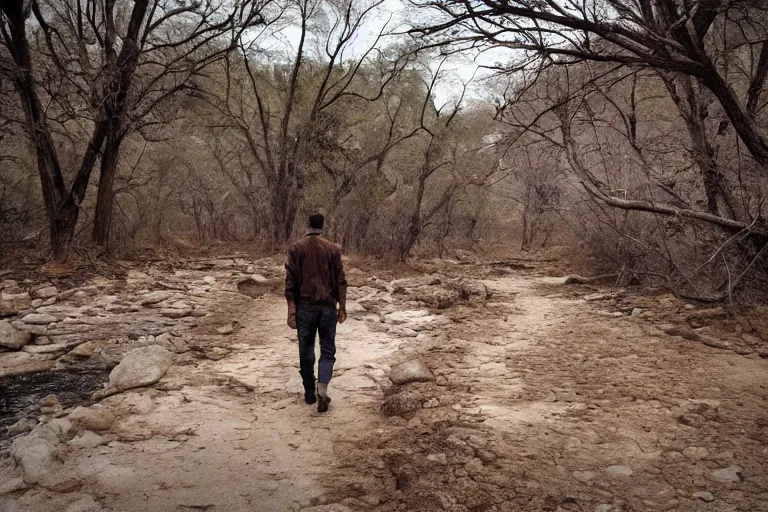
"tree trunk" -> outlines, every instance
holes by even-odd
[[[753,157],[764,170],[768,170],[768,141],[758,126],[756,121],[751,118],[737,97],[735,92],[716,71],[716,69],[702,77],[702,81],[715,95],[740,138]]]
[[[117,56],[113,55],[112,49],[107,50],[108,58],[112,61],[107,64],[109,80],[104,90],[103,112],[107,139],[101,165],[101,174],[98,187],[97,202],[92,239],[98,244],[106,247],[109,241],[114,203],[114,182],[117,174],[120,149],[125,133],[125,125],[128,97],[141,51],[138,37],[148,6],[148,0],[136,0],[131,13],[126,36],[122,42],[122,48]]]
[[[522,251],[529,251],[531,241],[529,235],[529,211],[530,207],[527,203],[524,207],[522,218],[522,225],[521,248]]]
[[[707,107],[701,100],[701,88],[698,81],[691,77],[685,76],[680,76],[673,78],[667,78],[661,75],[687,129],[692,146],[692,158],[696,163],[702,176],[702,181],[707,199],[707,211],[715,215],[726,215],[732,218],[739,220],[731,192],[715,160],[714,151],[709,141],[706,128],[706,119],[708,115]]]
[[[67,200],[59,208],[58,206],[50,217],[49,215],[49,230],[52,255],[55,260],[61,261],[66,259],[73,240],[79,214],[79,208],[74,202]]]
[[[115,195],[114,192],[114,184],[117,174],[120,148],[122,137],[110,138],[105,145],[102,156],[99,182],[98,186],[97,199],[92,240],[99,245],[107,248],[110,236]]]

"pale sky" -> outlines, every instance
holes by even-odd
[[[384,0],[383,4],[369,14],[346,52],[346,56],[359,55],[368,49],[384,26],[387,25],[387,31],[400,32],[408,28],[408,20],[423,13],[400,0]],[[475,74],[474,87],[468,88],[467,97],[481,97],[479,79],[489,74],[484,70],[478,70],[478,66],[471,56],[452,56],[442,67],[442,78],[435,87],[435,99],[438,107],[460,95],[462,82],[469,82]],[[294,25],[284,26],[274,37],[265,38],[269,46],[284,53],[295,52],[300,36],[300,28]],[[403,35],[384,36],[378,43],[382,48],[395,43],[399,40],[406,40],[411,36]],[[431,66],[433,71],[437,68],[438,61],[436,59]],[[482,56],[486,63],[488,56]]]

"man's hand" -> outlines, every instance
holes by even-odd
[[[347,314],[345,309],[342,308],[338,310],[338,322],[339,324],[343,324],[346,320],[347,318]]]
[[[295,304],[289,302],[288,307],[288,313],[287,324],[289,328],[295,330],[297,329],[296,318],[296,309]]]

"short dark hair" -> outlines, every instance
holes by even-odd
[[[319,213],[313,213],[309,218],[309,227],[312,229],[316,229],[320,230],[323,229],[325,219],[323,215]]]

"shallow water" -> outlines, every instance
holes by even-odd
[[[0,378],[0,440],[7,438],[6,429],[11,425],[24,416],[36,416],[39,400],[51,394],[55,395],[62,406],[66,408],[90,402],[92,393],[101,388],[108,379],[109,372],[105,370],[82,369],[72,370],[67,370],[36,372]]]

